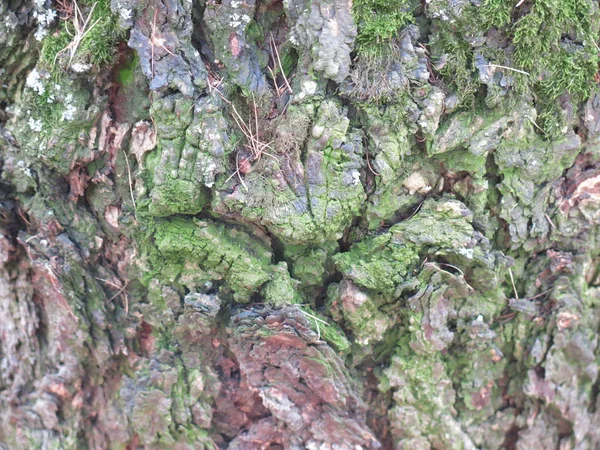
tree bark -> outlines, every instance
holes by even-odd
[[[598,1],[490,0],[476,1],[346,0],[7,0],[0,4],[0,335],[0,448],[13,449],[561,449],[600,449],[600,96],[598,66]]]

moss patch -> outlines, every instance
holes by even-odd
[[[430,42],[434,67],[443,77],[449,88],[458,96],[460,105],[472,106],[481,82],[488,84],[488,96],[498,95],[492,86],[499,85],[507,92],[511,90],[520,94],[530,91],[535,96],[540,118],[540,123],[548,134],[557,135],[560,131],[556,99],[566,91],[577,101],[587,98],[594,84],[594,77],[598,69],[598,51],[594,44],[598,31],[598,13],[590,0],[540,0],[517,5],[518,1],[486,0],[479,5],[471,3],[460,7],[435,0],[430,5],[427,12],[432,18],[432,37]],[[483,81],[490,76],[492,80]]]
[[[148,231],[148,244],[142,247],[148,269],[145,279],[149,281],[154,278],[169,284],[193,286],[194,280],[189,278],[190,273],[212,280],[223,280],[234,293],[234,299],[241,302],[248,301],[251,295],[259,290],[261,286],[271,279],[270,268],[271,254],[268,249],[240,230],[215,224],[211,221],[204,221],[176,218],[171,220],[158,220]]]
[[[359,54],[366,56],[381,56],[390,50],[390,43],[398,34],[401,28],[410,23],[414,20],[411,10],[413,6],[411,0],[357,0],[353,2],[352,10],[354,18],[358,26],[358,35],[356,41]]]
[[[81,30],[80,34],[84,35],[71,59],[71,50],[65,50],[73,41],[73,36],[77,34],[73,19],[62,21],[58,29],[43,40],[41,52],[41,61],[44,66],[54,71],[78,63],[84,65],[93,65],[102,66],[112,61],[116,50],[116,43],[125,37],[125,31],[118,26],[118,17],[112,13],[110,6],[110,0],[87,0],[79,2],[79,6],[83,19],[78,21],[82,25],[91,13],[86,30]]]

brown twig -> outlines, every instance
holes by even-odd
[[[97,4],[97,1],[93,4],[86,19],[83,18],[83,15],[77,4],[76,0],[73,1],[75,12],[73,16],[73,25],[75,32],[72,41],[55,55],[54,62],[55,64],[58,56],[64,52],[69,52],[70,55],[67,67],[70,66],[79,46],[87,35],[98,23],[102,18],[98,18],[92,25],[88,25],[91,19],[95,8]],[[67,27],[66,29],[68,34],[70,34]]]
[[[271,45],[274,53],[275,58],[276,56],[276,61],[282,75],[286,87],[290,93],[294,93],[290,85],[283,69],[278,50],[273,36],[272,32],[270,32]]]
[[[127,169],[129,183],[129,187],[131,199],[133,204],[134,210],[137,210],[136,204],[133,191],[133,183],[131,174],[131,170],[129,160],[125,150],[123,150],[123,153],[125,158]]]
[[[107,302],[111,302],[120,295],[123,295],[124,301],[124,309],[126,314],[128,314],[129,304],[128,298],[126,290],[128,283],[129,282],[125,283],[121,286],[108,280],[98,277],[93,277],[98,280],[103,282],[113,287],[119,291],[111,297]]]
[[[155,44],[159,46],[172,56],[175,56],[171,51],[164,46],[165,39],[157,36],[156,31],[156,27],[157,11],[154,7],[154,13],[153,22],[152,26],[150,39],[151,47],[151,67],[152,77],[154,77]]]
[[[224,182],[226,183],[230,180],[236,175],[238,175],[238,177],[241,183],[248,193],[248,189],[243,180],[241,176],[239,165],[239,153],[240,152],[236,153],[236,171]],[[245,158],[243,162],[244,165],[247,162],[249,158]]]
[[[368,167],[372,173],[376,176],[381,176],[381,174],[377,173],[372,167],[370,163],[369,157],[369,153],[370,153],[368,149],[366,149],[366,159]]]
[[[73,3],[67,0],[55,0],[56,6],[56,10],[61,14],[60,18],[63,20],[69,20],[72,16],[73,18]]]
[[[243,119],[232,102],[225,98],[221,92],[217,90],[218,93],[223,100],[232,107],[232,117],[240,130],[246,138],[253,154],[254,159],[258,160],[264,154],[278,160],[275,156],[265,151],[268,148],[272,150],[271,143],[273,142],[265,143],[259,140],[258,133],[258,122],[256,121],[257,130],[255,134],[250,125],[247,124]],[[253,108],[255,112],[255,117],[257,113],[256,104],[253,100],[254,105]]]

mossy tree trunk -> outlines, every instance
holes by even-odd
[[[0,449],[215,449],[600,449],[600,136],[599,11],[595,0],[79,0],[2,0],[0,27]]]

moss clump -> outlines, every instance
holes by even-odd
[[[42,45],[41,56],[41,64],[56,72],[60,66],[66,68],[76,62],[84,66],[92,65],[101,67],[113,60],[116,43],[125,37],[125,31],[118,26],[118,17],[112,13],[110,6],[110,0],[82,0],[78,5],[84,20],[78,19],[81,26],[91,13],[86,30],[77,30],[74,25],[74,19],[61,21],[61,27],[53,33],[44,38]],[[73,57],[69,56],[69,50],[65,50],[78,32],[84,35],[79,44]]]
[[[298,307],[303,313],[310,325],[312,330],[316,333],[337,351],[340,353],[345,354],[350,350],[351,345],[343,330],[338,325],[327,318],[315,312],[309,306],[303,305]]]
[[[327,277],[333,273],[333,265],[330,259],[330,255],[336,252],[338,247],[337,242],[327,242],[316,247],[297,245],[286,245],[284,249],[284,254],[286,259],[290,264],[292,276],[300,281],[303,289],[320,289]]]
[[[388,302],[383,296],[371,295],[358,288],[351,282],[344,280],[339,283],[329,285],[327,296],[327,307],[338,324],[343,322],[346,329],[350,329],[357,344],[363,346],[365,352],[371,352],[370,344],[384,339],[385,333],[396,323],[397,316],[384,306]]]
[[[400,29],[413,21],[413,17],[411,13],[412,2],[409,0],[356,0],[353,4],[352,10],[354,18],[358,26],[358,35],[356,41],[359,54],[363,56],[382,56],[389,51],[391,42],[399,33]]]
[[[265,302],[276,307],[288,306],[294,304],[301,303],[301,297],[298,292],[298,288],[299,282],[291,278],[286,262],[281,262],[277,265],[271,267],[272,271],[272,280],[262,289],[261,294]]]
[[[261,286],[271,279],[270,268],[271,254],[268,249],[240,230],[217,225],[210,221],[202,221],[178,218],[171,220],[159,220],[147,230],[149,243],[141,248],[147,265],[146,281],[156,278],[162,282],[178,285],[183,285],[194,288],[194,279],[189,277],[192,272],[204,279],[223,280],[234,293],[234,300],[242,302],[247,301],[253,293],[257,292]]]
[[[434,50],[434,67],[443,77],[450,91],[456,93],[459,99],[459,104],[472,105],[475,100],[475,94],[478,88],[479,84],[474,74],[472,48],[464,39],[449,26],[443,23],[441,23],[437,26],[430,44]]]
[[[30,72],[21,95],[20,104],[7,126],[20,144],[21,151],[61,174],[67,174],[72,168],[75,161],[79,159],[93,159],[91,156],[93,147],[89,146],[89,133],[104,107],[105,98],[101,97],[92,99],[88,90],[78,82],[65,78],[56,82],[51,79],[51,74],[45,71],[35,69]]]
[[[195,214],[199,213],[210,198],[209,190],[204,188],[189,180],[175,179],[168,177],[163,184],[156,186],[152,191],[151,196],[152,200],[148,208],[149,213],[154,216],[161,217],[169,216],[175,214]]]
[[[401,245],[400,242],[395,242],[391,232],[380,236],[365,239],[354,245],[350,252],[337,254],[333,258],[338,268],[345,276],[353,281],[358,285],[390,296],[405,279],[411,270],[418,263],[419,257],[418,253],[413,245]]]
[[[295,150],[286,158],[264,157],[254,163],[248,173],[243,176],[243,184],[235,177],[231,177],[217,186],[212,205],[214,211],[223,214],[238,212],[247,219],[261,223],[286,245],[320,244],[340,239],[344,231],[360,213],[360,208],[366,197],[360,178],[360,170],[362,163],[362,135],[352,128],[341,105],[333,101],[323,101],[315,115],[311,132],[304,146],[304,154]],[[312,105],[307,104],[304,108],[307,118],[316,113]],[[291,166],[296,173],[286,174]],[[294,120],[300,122],[296,116]]]
[[[117,82],[123,87],[127,88],[131,86],[135,83],[136,71],[140,71],[140,59],[138,55],[134,54],[131,59],[121,66],[117,73],[116,78]]]
[[[530,12],[515,22],[511,30],[512,41],[515,46],[515,61],[517,65],[530,72],[532,78],[543,97],[554,99],[566,91],[579,98],[587,97],[593,84],[593,77],[597,70],[598,60],[597,50],[593,44],[596,38],[598,25],[592,10],[592,3],[586,0],[538,0],[531,7]],[[568,45],[579,41],[584,45]]]
[[[434,66],[444,77],[448,86],[459,98],[459,104],[472,105],[481,82],[488,76],[488,95],[495,95],[500,83],[505,94],[510,88],[517,93],[532,92],[536,98],[541,124],[547,133],[559,134],[556,99],[567,91],[577,102],[589,96],[598,67],[599,57],[594,43],[598,32],[599,23],[593,2],[587,0],[540,0],[515,7],[518,1],[485,0],[479,5],[469,4],[459,8],[434,0],[430,5],[428,13],[433,19],[433,36],[431,44]],[[491,75],[485,71],[495,65]]]
[[[472,216],[463,204],[454,200],[444,200],[438,201],[426,200],[416,215],[410,219],[399,223],[390,228],[388,232],[378,236],[364,239],[351,247],[349,252],[337,254],[333,258],[337,267],[343,274],[345,278],[350,280],[355,284],[379,294],[389,296],[394,294],[397,288],[411,277],[422,257],[431,260],[440,259],[465,266],[484,260],[483,249],[473,245],[474,230],[471,224]]]

